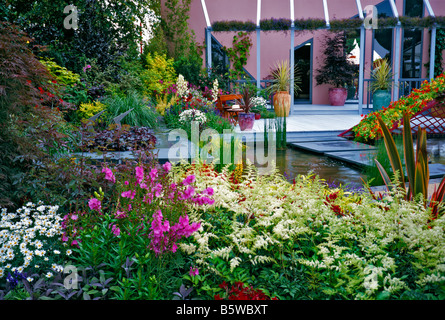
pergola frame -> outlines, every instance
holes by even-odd
[[[397,21],[397,25],[394,27],[395,31],[395,48],[393,68],[394,74],[394,100],[398,99],[399,91],[397,85],[399,81],[400,75],[401,43],[401,31],[402,27],[399,18],[399,14],[394,0],[389,0],[392,12]],[[363,107],[364,87],[365,40],[365,35],[366,29],[364,23],[360,27],[360,50],[359,71],[358,94],[358,113],[362,114]],[[257,0],[256,34],[257,42],[256,50],[257,70],[256,84],[259,90],[261,86],[261,51],[261,39],[260,35],[261,31],[260,23],[261,15],[261,0]],[[211,36],[212,29],[206,5],[205,0],[201,0],[202,7],[206,22],[207,62],[207,69],[209,76],[211,73],[212,59]],[[294,8],[294,0],[290,0],[290,17],[292,22],[290,29],[291,33],[290,56],[290,70],[294,70],[295,64],[293,51],[295,46],[294,43],[295,39]],[[430,57],[429,76],[431,81],[434,77],[434,64],[437,26],[435,22],[431,29]],[[322,0],[326,29],[330,29],[330,24],[327,0]],[[290,95],[291,93],[291,106],[294,105],[294,73],[291,71]],[[364,16],[361,0],[355,0],[359,17],[364,22]],[[431,17],[436,17],[430,3],[429,0],[423,0],[424,6]],[[292,114],[292,107],[289,113]]]

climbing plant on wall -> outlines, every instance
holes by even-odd
[[[231,79],[241,79],[245,74],[243,69],[247,62],[247,60],[250,55],[250,50],[252,43],[248,32],[243,32],[241,31],[234,35],[231,48],[227,47],[223,47],[226,52],[232,65],[230,72]]]

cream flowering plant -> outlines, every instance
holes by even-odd
[[[60,239],[62,232],[61,224],[62,219],[58,211],[58,206],[48,206],[40,202],[36,204],[30,202],[13,213],[7,211],[5,208],[1,209],[0,232],[0,279],[5,278],[9,281],[13,280],[11,274],[28,274],[44,272],[46,277],[50,278],[57,273],[63,271],[63,264],[67,257],[72,251],[64,247]],[[26,277],[29,282],[34,279]]]
[[[401,190],[395,190],[377,199],[365,191],[355,192],[330,187],[316,176],[297,176],[291,184],[278,173],[267,176],[256,175],[254,167],[247,166],[240,181],[232,180],[228,171],[217,172],[205,166],[195,165],[191,171],[196,177],[197,187],[213,183],[215,205],[200,215],[202,231],[193,234],[193,242],[180,244],[181,249],[188,253],[202,274],[208,273],[215,277],[215,283],[196,288],[201,296],[224,293],[217,290],[209,291],[207,287],[224,287],[223,283],[239,279],[261,289],[267,296],[282,299],[398,299],[426,298],[429,292],[434,292],[433,297],[443,296],[445,292],[443,285],[445,281],[445,234],[443,230],[444,215],[432,221],[430,212],[418,201],[405,201]],[[277,269],[284,276],[278,277]]]
[[[179,119],[179,121],[183,124],[187,124],[193,122],[191,121],[195,121],[197,122],[201,125],[205,123],[207,120],[206,116],[202,111],[195,109],[187,109],[189,110],[185,110],[180,114]]]

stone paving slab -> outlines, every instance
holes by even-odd
[[[168,161],[174,164],[183,160],[185,161],[189,161],[189,159],[194,157],[196,150],[192,148],[188,150],[187,144],[178,144],[180,145],[173,146],[169,148],[155,148],[151,150],[153,154],[157,154],[158,161],[162,164]],[[137,154],[136,157],[132,151],[109,151],[104,153],[88,152],[80,153],[74,153],[70,156],[77,158],[84,157],[94,161],[101,162],[105,159],[108,161],[112,161],[117,162],[124,160],[133,160],[137,159]],[[209,153],[208,160],[211,161],[213,159]]]
[[[350,163],[357,166],[368,166],[372,164],[372,160],[370,160],[375,153],[375,151],[373,150],[362,150],[358,151],[354,151],[334,152],[328,152],[324,153],[324,155],[337,160]]]
[[[300,143],[289,143],[290,146],[306,150],[317,153],[336,152],[353,151],[370,150],[374,150],[375,147],[361,143],[348,140],[343,141],[312,142]]]
[[[346,138],[330,135],[332,136],[323,136],[303,137],[288,137],[287,140],[288,143],[298,143],[315,142],[319,142],[338,141],[347,141],[347,139]]]
[[[336,152],[332,152],[324,153],[324,155],[334,159],[349,163],[354,165],[364,167],[362,166],[367,166],[372,165],[372,161],[371,161],[374,151],[371,150],[365,151]],[[429,166],[430,179],[435,179],[442,178],[445,174],[445,165],[438,163],[430,163]]]
[[[438,178],[442,178],[445,174],[445,166],[444,164],[440,164],[430,163],[429,166],[430,177],[431,179]]]

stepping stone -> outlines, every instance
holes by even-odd
[[[289,137],[287,138],[287,142],[290,143],[298,143],[315,142],[319,142],[338,141],[348,141],[345,138],[332,135],[330,136],[315,136],[309,137],[311,136],[305,137],[293,137],[295,138]]]
[[[168,161],[174,164],[183,160],[187,162],[191,158],[195,155],[195,149],[193,148],[190,150],[187,149],[187,144],[181,144],[181,145],[168,148],[156,148],[152,149],[153,154],[157,155],[158,162],[162,164]],[[86,152],[82,154],[81,152],[72,154],[71,157],[79,158],[84,157],[94,161],[101,162],[105,159],[109,161],[119,162],[123,160],[133,160],[137,159],[137,155],[135,156],[132,151],[109,151],[102,154],[94,152]],[[209,155],[207,160],[211,162],[213,158]]]
[[[343,141],[333,141],[317,142],[295,143],[291,143],[288,145],[298,148],[307,150],[312,152],[319,153],[334,152],[355,151],[368,150],[372,150],[376,149],[375,147],[361,143],[348,140]]]
[[[442,178],[445,174],[445,165],[443,164],[435,163],[431,163],[433,164],[429,164],[429,168],[430,176],[431,179],[440,178]]]
[[[375,151],[371,150],[363,150],[359,151],[354,151],[334,152],[330,152],[324,153],[324,155],[334,159],[349,163],[358,166],[362,167],[365,166],[369,166],[372,164],[373,158],[372,158],[375,153]]]

